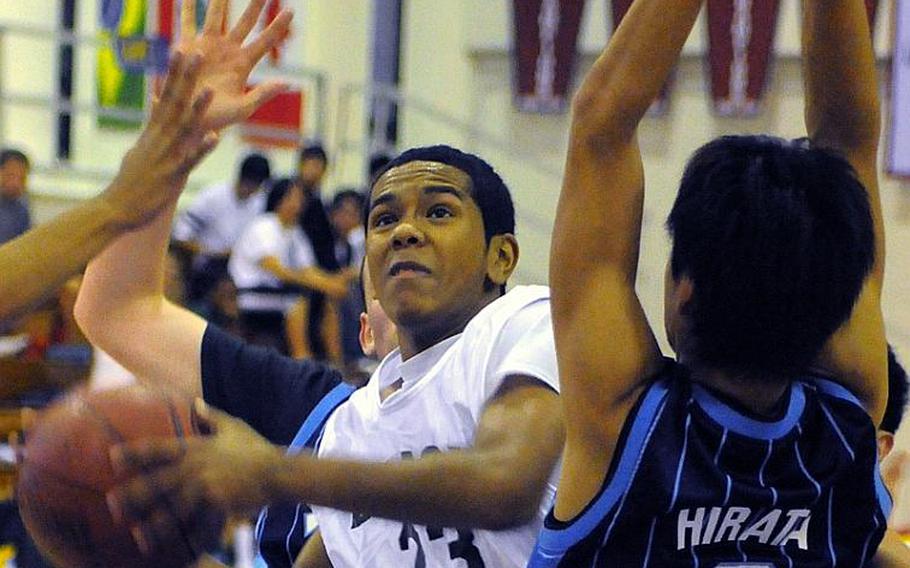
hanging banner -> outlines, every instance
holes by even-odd
[[[649,110],[649,115],[654,116],[665,116],[669,110],[669,105],[670,93],[672,88],[673,78],[672,74],[662,88],[656,99],[652,104]],[[623,18],[632,4],[634,0],[612,0],[612,10],[613,32],[618,28]]]
[[[576,47],[585,0],[513,0],[513,82],[514,102],[519,111],[542,113],[556,113],[565,111],[568,106],[568,95],[577,55]]]
[[[101,44],[97,53],[97,99],[99,107],[106,109],[143,110],[145,100],[145,78],[142,70],[128,69],[118,54],[124,47],[117,42],[121,42],[126,38],[140,38],[145,35],[146,25],[146,0],[101,0],[99,13],[101,14]],[[100,115],[97,120],[99,127],[123,129],[133,129],[141,126],[141,120],[131,120]],[[127,53],[132,52],[127,46]]]
[[[759,112],[761,100],[765,92],[779,11],[779,0],[708,0],[707,7],[709,44],[707,54],[709,62],[711,93],[715,112],[722,116],[752,117]]]
[[[910,178],[910,0],[897,0],[895,6],[895,40],[892,64],[891,125],[888,170],[893,175]]]

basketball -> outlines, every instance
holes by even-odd
[[[29,433],[23,462],[20,468],[17,493],[21,515],[28,531],[44,556],[56,565],[75,568],[95,566],[184,566],[190,563],[203,551],[200,542],[187,536],[205,534],[206,545],[216,542],[220,535],[220,522],[212,522],[210,527],[183,527],[183,538],[178,542],[169,543],[153,556],[144,556],[135,544],[127,525],[114,522],[105,500],[106,491],[127,480],[126,476],[115,473],[110,464],[109,451],[112,446],[129,441],[147,438],[179,438],[192,435],[191,398],[137,384],[128,387],[99,391],[75,389],[42,413]]]

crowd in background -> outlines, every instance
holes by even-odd
[[[319,144],[305,144],[299,151],[296,172],[275,173],[267,156],[256,152],[240,157],[236,175],[200,190],[175,221],[168,261],[166,296],[190,308],[209,321],[248,340],[298,358],[313,358],[329,362],[353,377],[365,377],[370,363],[363,357],[357,337],[363,300],[358,283],[365,243],[363,212],[368,184],[390,159],[386,154],[372,155],[363,187],[341,187],[328,196],[322,185],[330,161],[326,150]],[[62,289],[56,301],[14,321],[3,321],[2,335],[20,338],[26,349],[18,354],[35,360],[56,354],[86,364],[94,358],[95,372],[104,381],[125,373],[110,358],[89,346],[72,320],[72,301],[80,284],[77,276]],[[30,163],[26,154],[10,148],[0,153],[0,244],[30,229],[27,183]]]

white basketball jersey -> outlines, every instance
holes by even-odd
[[[318,452],[320,458],[346,458],[382,462],[413,458],[432,452],[471,448],[482,412],[505,378],[512,375],[533,376],[558,391],[557,367],[550,313],[549,288],[541,286],[518,287],[489,305],[469,322],[463,333],[437,344],[403,363],[397,350],[386,357],[363,388],[353,394],[329,419]],[[508,531],[464,530],[419,526],[320,507],[314,508],[330,559],[336,568],[355,567],[425,567],[490,568],[525,567],[544,519],[552,503],[558,471],[553,474],[535,521]],[[381,402],[380,390],[402,378],[402,388]]]

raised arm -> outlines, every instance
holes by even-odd
[[[117,176],[101,194],[0,247],[0,318],[12,316],[31,307],[55,291],[118,235],[146,223],[179,194],[187,174],[213,147],[214,138],[205,138],[205,128],[200,119],[209,103],[208,98],[197,98],[194,104],[192,98],[198,69],[192,70],[189,58],[179,57],[172,61],[162,96],[140,138],[124,158]]]
[[[553,316],[567,434],[567,442],[556,512],[561,519],[577,513],[598,491],[624,420],[646,380],[659,368],[660,352],[635,291],[644,193],[644,175],[636,134],[638,125],[669,74],[703,4],[700,0],[639,0],[634,3],[605,50],[589,72],[573,102],[571,130],[562,190],[558,206],[550,258]]]
[[[804,4],[803,39],[806,104],[805,112],[807,131],[813,144],[838,151],[850,161],[867,191],[873,215],[876,242],[874,267],[848,323],[836,333],[825,348],[819,365],[850,388],[865,404],[876,424],[881,420],[887,399],[887,352],[880,301],[885,261],[884,230],[878,184],[877,161],[881,121],[874,54],[865,6],[863,0],[806,0]]]
[[[163,294],[163,264],[177,194],[182,187],[187,171],[182,179],[172,181],[170,198],[160,214],[149,224],[120,238],[89,265],[76,308],[77,318],[88,338],[140,377],[151,380],[166,380],[196,394],[201,394],[200,352],[205,322],[189,312],[166,301]],[[228,0],[213,0],[210,4],[203,30],[197,35],[195,27],[195,2],[183,2],[181,42],[176,49],[178,59],[188,57],[192,61],[195,91],[211,93],[204,99],[207,106],[197,113],[195,125],[209,131],[223,128],[247,116],[260,104],[283,87],[278,83],[267,83],[247,93],[245,87],[252,68],[285,33],[291,17],[288,11],[278,16],[263,33],[245,45],[244,41],[255,25],[266,0],[252,0],[233,30],[222,32]],[[190,87],[171,96],[166,89],[161,101],[186,106],[194,87]],[[163,127],[185,134],[181,126],[166,122]],[[144,179],[138,175],[131,183],[142,184]]]

